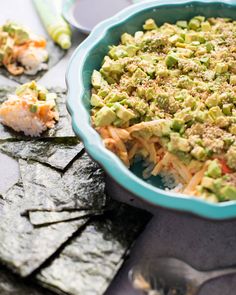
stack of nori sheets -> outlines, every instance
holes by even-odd
[[[0,294],[8,295],[13,294],[33,294],[37,295],[50,294],[40,290],[31,291],[33,287],[28,285],[28,280],[39,284],[60,294],[82,295],[95,294],[103,294],[118,271],[132,243],[148,221],[150,216],[142,211],[112,201],[105,193],[104,172],[88,156],[85,152],[82,144],[76,137],[71,127],[70,117],[65,107],[65,92],[59,89],[50,89],[58,94],[57,104],[60,116],[59,122],[55,128],[43,134],[42,138],[32,139],[1,125],[0,126],[0,151],[15,159],[19,162],[20,177],[17,183],[6,192],[2,192],[0,199],[0,262],[15,273],[25,278],[24,281],[12,284],[16,277],[11,275],[5,270],[0,270]],[[14,92],[13,88],[5,88],[0,90],[0,103],[6,99],[6,94]]]

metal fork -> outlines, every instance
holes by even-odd
[[[157,258],[151,265],[149,264],[145,266],[137,266],[130,270],[129,276],[134,288],[141,290],[146,294],[151,295],[173,294],[196,295],[200,289],[207,281],[223,276],[236,273],[236,267],[232,268],[221,269],[213,271],[198,271],[188,264],[178,259],[174,258],[166,257],[161,258]]]

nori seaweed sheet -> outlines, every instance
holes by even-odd
[[[14,275],[7,270],[2,267],[0,267],[0,294],[3,295],[54,295],[50,291],[46,291],[46,290],[38,286],[37,286],[28,280],[24,280],[15,275]]]
[[[20,172],[22,178],[25,194],[28,201],[24,211],[34,211],[38,210],[43,211],[82,210],[86,210],[91,209],[96,210],[101,209],[107,204],[108,198],[105,193],[104,172],[89,158],[87,154],[83,154],[79,159],[75,160],[63,175],[54,169],[34,161],[29,161],[19,160]]]
[[[67,51],[63,50],[58,46],[51,40],[47,40],[47,48],[49,55],[48,65],[48,69],[46,70],[40,71],[34,75],[28,75],[24,74],[17,76],[15,76],[8,72],[4,67],[0,67],[0,75],[2,75],[20,84],[23,84],[33,80],[38,80],[49,70],[55,65],[62,59],[66,52]]]
[[[74,202],[70,205],[78,209],[97,209],[102,208],[107,205],[108,197],[105,192],[105,186],[104,171],[100,168],[98,164],[91,160],[89,156],[85,152],[85,154],[75,161],[73,163],[70,169],[65,172],[62,178],[62,182],[65,190],[72,200]]]
[[[38,211],[30,211],[29,214],[29,218],[31,223],[35,226],[39,226],[68,221],[75,220],[91,216],[94,216],[102,213],[102,211],[88,210],[78,210],[76,211],[64,211],[58,212]]]
[[[83,144],[76,138],[65,138],[62,143],[61,140],[43,140],[33,139],[30,141],[7,141],[0,143],[0,150],[6,154],[17,159],[34,160],[39,162],[44,163],[61,170],[64,170],[69,164],[83,149]]]
[[[26,216],[21,216],[22,206],[24,209],[28,200],[24,196],[23,188],[21,183],[18,183],[7,192],[0,201],[0,261],[22,276],[27,276],[37,269],[43,263],[82,226],[87,222],[87,218],[69,222],[64,222],[42,227],[34,228]]]
[[[99,218],[88,224],[83,232],[78,236],[72,239],[71,243],[66,247],[54,261],[37,275],[37,279],[41,282],[42,285],[60,294],[61,291],[71,295],[102,295],[105,291],[116,274],[121,265],[130,246],[141,230],[142,230],[149,219],[149,214],[137,209],[124,205],[118,205],[121,207],[110,213],[108,217]]]
[[[66,107],[66,91],[62,89],[58,88],[50,88],[49,91],[51,92],[55,92],[58,96],[56,103],[59,114],[59,121],[56,123],[54,128],[46,130],[47,131],[43,132],[39,138],[58,138],[71,137],[75,137],[75,134],[72,128],[71,119]],[[23,132],[16,132],[9,127],[0,124],[0,141],[16,139],[21,140],[28,139],[32,139],[32,138],[23,134]],[[14,87],[0,87],[0,104],[7,99],[7,95],[14,93],[16,88]]]

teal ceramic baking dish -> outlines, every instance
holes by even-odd
[[[90,120],[90,108],[91,74],[94,69],[99,69],[103,58],[107,53],[109,45],[117,44],[122,33],[127,32],[131,34],[141,29],[145,20],[149,18],[154,18],[156,22],[160,25],[165,22],[173,23],[181,19],[189,19],[196,15],[203,15],[207,17],[225,17],[236,18],[236,1],[210,1],[205,0],[193,2],[181,0],[172,0],[168,1],[160,0],[159,1],[145,2],[135,5],[129,7],[113,17],[101,23],[94,29],[90,35],[77,49],[73,55],[70,62],[67,73],[68,97],[68,108],[72,117],[73,127],[76,133],[84,143],[86,149],[92,158],[97,161],[114,180],[133,195],[142,199],[151,204],[177,210],[190,212],[208,218],[222,220],[236,217],[236,201],[225,202],[218,204],[214,204],[203,201],[193,197],[185,196],[163,190],[160,178],[152,178],[146,181],[141,178],[141,166],[137,165],[130,170],[126,168],[117,156],[105,148],[99,134],[92,128]]]

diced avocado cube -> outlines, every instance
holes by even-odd
[[[223,114],[221,110],[218,106],[217,106],[210,108],[210,110],[208,112],[208,118],[213,122],[215,122],[217,118],[222,116]]]
[[[207,152],[206,151],[203,147],[199,146],[195,146],[191,152],[191,155],[195,158],[200,161],[205,161],[207,156]]]
[[[8,33],[6,32],[1,31],[0,35],[0,43],[2,47],[4,44],[6,44],[8,37]],[[0,29],[1,30],[1,27]]]
[[[144,92],[145,98],[147,101],[153,100],[156,95],[156,91],[154,87],[150,87],[148,88],[144,88]]]
[[[155,55],[152,55],[148,53],[144,54],[139,55],[140,58],[145,61],[149,62],[153,64],[155,64],[158,59]]]
[[[20,45],[24,43],[30,39],[30,37],[29,33],[25,30],[21,28],[19,28],[15,30],[15,43],[18,45]]]
[[[221,167],[218,160],[215,160],[211,161],[206,172],[206,176],[214,178],[218,178],[222,176],[222,172]]]
[[[4,56],[4,51],[0,49],[0,64],[2,64]]]
[[[134,38],[136,43],[137,42],[140,41],[144,34],[144,32],[142,31],[139,31],[135,32]]]
[[[105,106],[103,106],[95,115],[94,122],[97,127],[101,127],[109,125],[116,119],[116,115],[114,111],[112,111],[109,107]]]
[[[29,110],[30,108],[30,112],[35,113],[37,112],[38,108],[39,107],[35,104],[31,104],[33,105],[30,105]]]
[[[186,75],[183,75],[179,77],[179,80],[177,84],[177,87],[182,88],[189,89],[192,85],[193,87],[194,82]]]
[[[175,44],[173,43],[180,42],[184,42],[184,39],[180,36],[176,34],[172,36],[168,39],[171,43]]]
[[[154,20],[153,19],[149,19],[147,20],[146,21],[144,25],[143,24],[143,29],[146,30],[152,30],[157,29],[157,26]]]
[[[135,56],[137,52],[139,49],[137,46],[132,45],[128,45],[127,47],[126,45],[126,50],[129,57],[131,57]]]
[[[4,54],[4,56],[9,56],[13,54],[13,43],[10,38],[8,38],[6,43],[2,50],[3,50]]]
[[[12,22],[9,21],[5,24],[4,24],[2,28],[4,32],[6,32],[11,36],[13,37],[16,29],[19,27],[18,25]]]
[[[100,88],[102,85],[102,81],[103,79],[101,73],[96,70],[94,70],[92,76],[92,84],[94,88]]]
[[[234,135],[236,135],[236,124],[232,124],[229,129],[230,133]]]
[[[112,124],[117,127],[121,127],[123,125],[123,121],[119,118],[116,118],[114,122]]]
[[[175,117],[178,118],[182,119],[185,123],[187,123],[193,120],[194,119],[193,112],[192,113],[190,108],[186,108],[182,110],[177,113],[176,113]]]
[[[214,179],[209,177],[203,177],[201,184],[201,186],[209,190],[213,191],[214,189]]]
[[[113,109],[116,113],[117,117],[121,119],[124,122],[126,122],[135,117],[135,116],[134,112],[130,109],[128,109],[121,105],[121,104],[117,102],[113,105],[112,109],[113,107]]]
[[[214,45],[210,42],[208,42],[205,44],[207,52],[210,53],[213,49],[214,51]]]
[[[215,69],[216,73],[221,74],[226,73],[228,70],[228,64],[221,62],[222,63],[217,63]]]
[[[48,93],[48,90],[46,88],[39,85],[37,85],[38,97],[39,100],[43,100],[44,101],[48,99],[48,94],[50,98],[50,95],[54,95],[54,98],[52,99],[56,99],[57,98],[57,94],[55,93]]]
[[[132,81],[133,79],[134,83],[138,83],[142,82],[143,79],[147,78],[147,74],[142,70],[139,68],[134,72],[134,74],[132,76]]]
[[[232,85],[236,85],[236,75],[231,75],[230,78],[230,84]]]
[[[207,20],[206,22],[202,22],[201,25],[201,30],[205,32],[210,31],[211,30],[211,26],[209,22]]]
[[[218,106],[218,105],[220,102],[219,96],[216,95],[218,94],[214,94],[210,95],[206,100],[205,103],[209,109],[210,108],[213,107]]]
[[[125,34],[122,34],[121,39],[121,43],[125,45],[132,44],[134,43],[134,37],[131,35],[127,33],[123,33]]]
[[[178,132],[184,127],[184,121],[182,119],[176,118],[174,119],[173,119],[171,128],[175,131]]]
[[[207,115],[207,111],[196,111],[194,115],[196,121],[201,123],[205,122]]]
[[[15,94],[19,96],[23,95],[24,94],[30,90],[28,89],[32,90],[36,90],[37,89],[37,85],[35,81],[30,81],[32,82],[26,83],[17,87],[15,91]]]
[[[223,113],[227,116],[231,116],[232,114],[232,112],[233,104],[229,103],[225,104],[223,104],[222,109]]]
[[[104,87],[104,88],[99,89],[98,94],[99,97],[104,98],[108,95],[110,90],[109,89],[108,87]]]
[[[146,91],[145,87],[141,86],[138,86],[137,89],[137,95],[142,98],[143,97],[145,96],[145,91]]]
[[[199,20],[195,18],[194,18],[190,20],[188,25],[190,29],[195,30],[197,30],[200,26],[201,24]]]
[[[178,64],[178,59],[175,55],[171,54],[170,54],[166,56],[165,62],[167,67],[170,68],[171,68]]]
[[[210,59],[207,55],[207,57],[202,57],[200,60],[201,63],[205,65],[207,66],[205,67],[208,67],[210,63]]]
[[[204,79],[208,81],[213,81],[215,79],[215,75],[216,75],[215,71],[210,70],[206,70],[208,71],[205,71],[204,75]]]
[[[194,109],[196,106],[196,99],[195,99],[191,96],[190,95],[185,99],[184,104],[185,107],[190,107],[188,108]]]
[[[115,60],[119,59],[120,58],[128,56],[127,52],[124,48],[124,46],[114,46],[110,49],[109,54],[109,56]]]
[[[181,20],[179,21],[177,21],[176,24],[178,27],[183,28],[187,28],[187,24],[188,26],[187,22],[187,21],[182,20],[184,21]]]
[[[186,48],[187,46],[187,44],[179,42],[176,42],[175,46],[182,49],[182,48]],[[185,42],[185,35],[183,38]]]
[[[221,189],[220,192],[221,196],[225,199],[232,200],[236,200],[236,188],[232,186],[228,185],[227,185]]]
[[[37,85],[36,81],[32,81],[28,83],[27,83],[21,86],[25,86],[25,88],[29,88],[33,90],[37,90]]]
[[[194,41],[193,40],[192,45],[197,46],[201,45],[200,44],[200,42],[198,41]]]
[[[134,73],[138,67],[136,64],[132,63],[127,65],[126,66],[126,70],[131,73]]]
[[[150,62],[147,61],[143,63],[141,67],[144,72],[151,76],[153,76],[155,74],[156,68],[153,64],[154,63]]]
[[[90,102],[92,106],[98,107],[102,107],[104,106],[104,102],[103,101],[98,95],[94,94],[92,94]]]
[[[24,43],[29,40],[30,36],[27,30],[21,27],[17,24],[12,22],[7,22],[2,28],[4,32],[6,32],[12,37],[14,37],[15,43],[18,45],[20,45]]]
[[[156,68],[156,75],[160,77],[167,77],[169,74],[169,70],[163,66],[159,66],[159,64]]]
[[[196,37],[195,39],[196,35],[192,33],[187,33],[189,34],[185,34],[185,42],[189,44],[189,43],[193,43],[191,42],[196,41]]]
[[[172,133],[170,136],[170,143],[168,145],[168,150],[171,152],[179,152],[177,151],[185,152],[189,152],[191,149],[191,147],[189,143],[188,139],[181,137],[180,136],[178,133]]]
[[[101,69],[105,71],[109,71],[110,69],[110,65],[111,67],[112,60],[109,56],[105,56],[102,66],[102,68]]]
[[[200,22],[204,22],[205,20],[205,16],[195,16],[194,19],[196,19],[200,21]]]
[[[236,170],[236,146],[234,145],[232,145],[227,152],[226,155],[227,164],[231,169]]]
[[[223,139],[225,145],[225,149],[226,147],[227,149],[232,145],[234,141],[234,137],[232,135],[228,134],[224,136]]]
[[[112,103],[119,101],[122,101],[123,99],[127,99],[128,97],[127,93],[123,92],[121,92],[111,91],[105,98],[104,100],[106,104],[107,102]]]
[[[236,74],[236,61],[230,61],[229,64],[230,71],[235,74]]]
[[[184,101],[188,96],[188,91],[186,90],[181,90],[181,91],[176,93],[175,96],[175,100],[180,101]]]
[[[118,74],[121,74],[123,72],[123,68],[124,68],[121,62],[118,60],[119,61],[114,61],[110,64],[110,68],[106,71],[116,73]]]
[[[48,98],[47,97],[48,94],[42,91],[39,91],[38,94],[38,99],[42,101],[44,101]]]
[[[221,116],[217,118],[216,117],[215,124],[221,128],[225,128],[229,126],[230,122],[230,121],[229,117],[223,116]]]
[[[171,132],[171,121],[169,120],[159,120],[161,121],[157,121],[155,125],[153,125],[153,134],[156,136],[160,137],[164,136],[168,136]]]
[[[181,55],[188,58],[193,56],[193,51],[189,49],[185,48],[184,49],[180,48],[182,49],[177,49],[177,54],[179,52]]]
[[[200,33],[198,33],[197,36],[197,41],[198,41],[202,44],[206,42],[206,40],[202,34]]]

